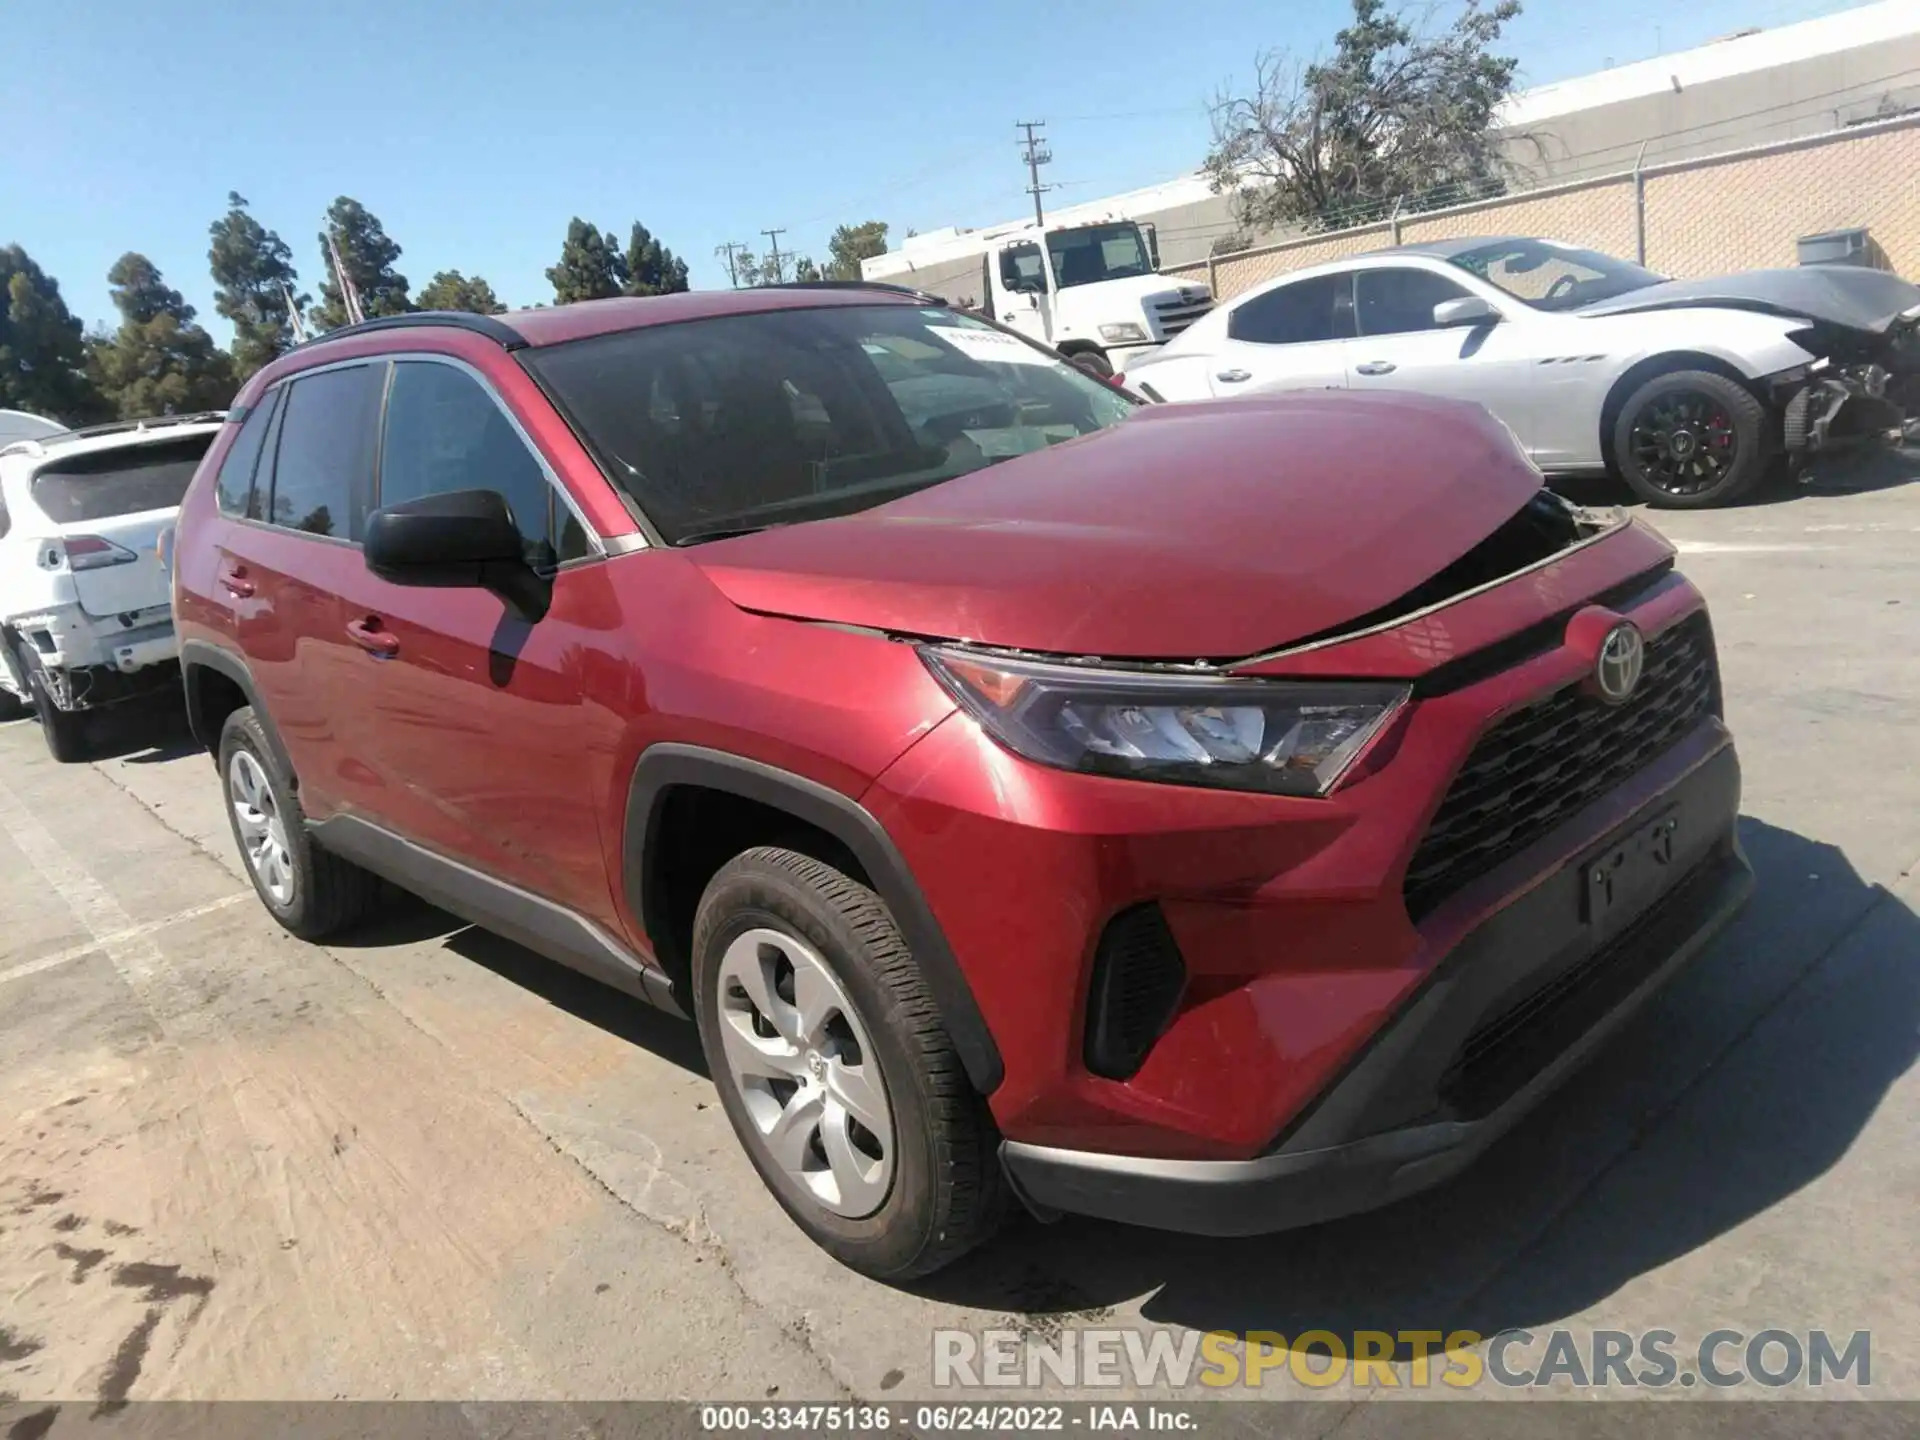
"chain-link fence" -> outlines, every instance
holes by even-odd
[[[1654,270],[1679,277],[1796,264],[1796,240],[1809,234],[1865,227],[1878,252],[1873,259],[1905,275],[1920,274],[1920,116],[1908,114],[1767,144],[1536,187],[1470,203],[1432,208],[1430,194],[1417,205],[1378,205],[1365,221],[1172,268],[1169,273],[1205,279],[1222,299],[1285,273],[1388,245],[1478,235],[1540,235],[1640,260]]]

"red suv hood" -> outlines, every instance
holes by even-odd
[[[1061,654],[1160,659],[1239,659],[1375,611],[1442,569],[1516,513],[1541,483],[1505,428],[1480,406],[1420,397],[1304,392],[1267,398],[1147,407],[1117,427],[985,469],[867,511],[703,545],[688,553],[735,604],[752,611]]]

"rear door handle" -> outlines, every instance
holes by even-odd
[[[1252,378],[1249,371],[1238,368],[1233,368],[1217,372],[1216,379],[1225,383],[1238,383],[1246,381]]]
[[[1369,361],[1356,366],[1356,372],[1362,375],[1372,376],[1383,375],[1391,373],[1397,368],[1394,363],[1383,361]]]
[[[384,630],[378,617],[370,616],[348,622],[345,628],[350,641],[377,658],[390,658],[398,653],[400,646],[398,637]]]
[[[247,598],[255,595],[255,585],[247,576],[246,566],[239,564],[234,564],[221,569],[220,578],[221,585],[232,595],[239,598]]]

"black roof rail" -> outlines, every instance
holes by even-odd
[[[951,303],[944,297],[910,287],[885,282],[864,280],[833,280],[799,281],[780,281],[760,288],[806,289],[856,289],[875,290],[899,295],[942,307],[950,307]]]
[[[526,347],[529,342],[518,331],[495,316],[458,311],[418,311],[366,320],[328,331],[306,342],[301,347],[378,331],[416,327],[441,327],[461,329],[484,336],[498,343],[510,351]]]

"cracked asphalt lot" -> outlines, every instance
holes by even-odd
[[[843,1272],[793,1231],[736,1149],[688,1028],[415,902],[328,949],[286,938],[252,900],[232,849],[214,771],[174,724],[124,717],[97,763],[55,766],[30,721],[0,727],[0,1402],[77,1404],[98,1415],[140,1399],[927,1398],[934,1326],[1006,1327],[1044,1336],[1078,1325],[1240,1330],[1666,1328],[1693,1339],[1714,1328],[1872,1330],[1872,1395],[1920,1399],[1920,1080],[1920,881],[1920,487],[1893,477],[1882,489],[1783,497],[1730,512],[1659,517],[1715,607],[1729,711],[1746,765],[1745,842],[1761,876],[1758,898],[1732,931],[1588,1069],[1464,1178],[1388,1211],[1294,1234],[1218,1243],[1077,1221],[1017,1224],[987,1253],[907,1293]],[[1311,1433],[1365,1431],[1364,1404],[1316,1407]]]

